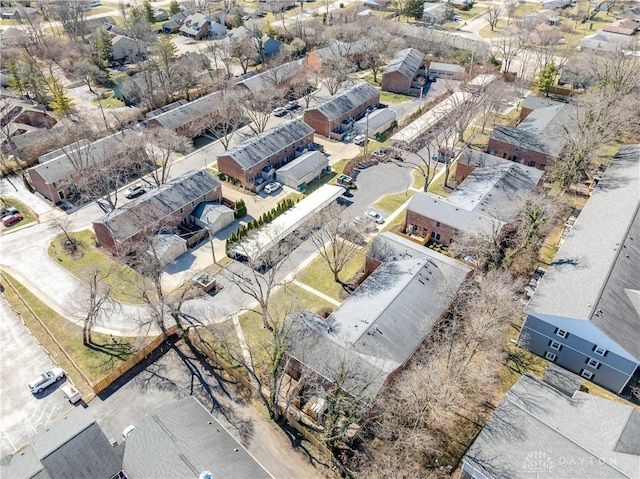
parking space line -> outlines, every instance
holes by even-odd
[[[4,439],[10,444],[14,451],[15,450],[17,449],[15,445],[11,440],[7,434],[3,430],[1,431]]]

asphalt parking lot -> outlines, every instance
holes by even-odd
[[[0,369],[0,440],[0,457],[12,452],[23,444],[51,419],[56,417],[71,406],[59,389],[66,381],[57,382],[40,394],[32,395],[26,384],[43,372],[55,366],[53,362],[24,325],[21,320],[10,308],[4,298],[0,296],[0,317],[2,317],[2,330],[0,334],[0,351],[2,351],[2,365]]]
[[[88,408],[110,440],[120,442],[123,429],[128,426],[138,424],[146,413],[160,406],[190,395],[195,396],[231,434],[245,446],[249,451],[274,477],[311,478],[319,476],[306,457],[300,452],[291,448],[289,439],[234,390],[216,376],[212,368],[204,362],[182,342],[175,347],[166,347],[163,354],[138,367],[115,385],[90,402]]]

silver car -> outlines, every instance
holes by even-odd
[[[51,385],[65,378],[65,373],[63,369],[59,368],[54,368],[50,370],[45,372],[34,379],[28,383],[29,390],[33,393],[39,393]]]

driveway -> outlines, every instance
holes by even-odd
[[[4,298],[0,296],[0,317],[2,317],[2,327],[0,335],[0,351],[2,351],[2,365],[0,369],[0,431],[0,457],[11,453],[35,434],[37,428],[43,427],[50,419],[58,416],[70,405],[59,389],[64,382],[56,383],[37,396],[30,393],[27,383],[41,373],[55,366],[53,362],[36,341],[17,315],[11,309]]]
[[[157,407],[190,395],[195,396],[234,437],[245,446],[254,457],[276,478],[310,478],[326,476],[313,467],[308,457],[291,447],[291,442],[282,431],[267,420],[246,400],[216,375],[211,367],[205,363],[184,343],[178,343],[161,356],[145,366],[140,367],[131,375],[126,376],[123,382],[116,385],[89,403],[89,409],[109,439],[120,442],[122,430],[127,426],[138,424],[146,413]]]

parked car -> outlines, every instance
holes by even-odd
[[[353,140],[354,144],[358,145],[359,146],[364,146],[366,139],[365,135],[364,135],[360,134],[362,135],[357,135]]]
[[[129,187],[126,192],[125,197],[128,199],[136,198],[136,197],[140,196],[146,192],[146,189],[140,184],[136,184]]]
[[[65,378],[66,374],[62,369],[57,367],[43,373],[39,376],[28,383],[28,387],[32,393],[39,393],[51,385]]]
[[[264,188],[265,193],[270,194],[280,189],[282,186],[279,182],[275,181],[266,185]]]
[[[365,210],[365,215],[376,223],[380,224],[384,223],[384,219],[380,214],[376,212],[371,210],[367,210],[366,212]]]
[[[288,110],[294,110],[300,107],[300,106],[297,101],[292,100],[292,101],[287,102],[286,106],[285,104],[285,109]]]
[[[17,223],[23,219],[23,216],[19,213],[14,213],[16,214],[11,214],[2,218],[2,225],[6,227],[12,226],[13,225]]]
[[[125,440],[132,435],[136,428],[134,425],[129,425],[123,430],[122,435],[123,440]]]
[[[278,107],[273,110],[273,114],[278,117],[280,117],[284,116],[288,114],[288,110],[286,108],[282,107]]]
[[[453,15],[451,18],[452,21],[457,22],[461,21],[461,17],[458,15]]]
[[[373,157],[378,158],[380,159],[385,157],[387,155],[380,150],[373,152]]]
[[[453,159],[457,153],[454,148],[445,147],[441,147],[438,152],[432,155],[432,159],[433,159],[439,162],[444,163],[449,159]]]
[[[342,140],[344,143],[348,143],[354,138],[354,134],[350,132],[344,135]]]
[[[342,196],[349,198],[353,197],[353,193],[347,188],[342,194]]]
[[[0,219],[5,217],[11,215],[19,214],[19,212],[16,208],[12,207],[7,207],[9,208],[4,208],[0,209]]]

